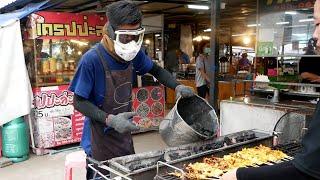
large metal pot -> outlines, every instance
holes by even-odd
[[[195,96],[188,98],[179,98],[175,105],[165,118],[161,123],[159,127],[159,131],[165,143],[169,146],[177,146],[191,143],[212,138],[216,136],[218,131],[218,119],[214,109],[210,106],[208,102],[199,96],[195,95]]]

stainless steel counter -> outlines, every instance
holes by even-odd
[[[257,129],[272,133],[279,119],[288,113],[291,113],[292,116],[298,116],[300,120],[299,121],[303,121],[307,125],[310,117],[313,113],[315,109],[316,105],[309,103],[297,101],[281,101],[278,103],[271,103],[269,99],[260,98],[254,97],[250,97],[248,101],[244,102],[244,98],[238,98],[231,100],[225,100],[221,101],[220,106],[220,123],[221,135],[225,135],[231,133],[251,129]]]

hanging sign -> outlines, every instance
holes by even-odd
[[[103,32],[103,27],[106,22],[106,17],[101,15],[93,14],[68,13],[56,12],[47,12],[44,11],[31,14],[29,17],[27,25],[27,36],[29,39],[33,39],[37,38],[42,39],[85,39],[96,40],[101,39]]]

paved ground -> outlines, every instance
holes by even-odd
[[[14,164],[10,166],[4,168],[0,168],[0,180],[12,180],[10,179],[18,180],[64,180],[64,165],[65,157],[70,151],[68,152],[63,152],[53,155],[37,156],[31,153],[30,159],[26,161],[19,163]],[[157,132],[150,132],[146,133],[134,135],[134,144],[136,152],[137,153],[154,150],[162,149],[166,147],[160,136]],[[85,169],[75,169],[73,172],[74,177],[72,178],[75,180],[85,180]]]

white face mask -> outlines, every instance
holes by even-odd
[[[115,52],[119,57],[126,61],[130,61],[134,59],[140,50],[143,40],[144,33],[145,29],[143,28],[136,30],[121,30],[115,31],[116,37],[115,41],[114,39],[114,44]],[[134,40],[129,41],[131,42],[126,42],[125,36],[135,37]]]
[[[142,43],[138,44],[134,41],[128,42],[130,43],[125,44],[119,43],[121,42],[114,41],[114,46],[116,54],[124,60],[126,61],[130,61],[134,59],[138,53],[141,47]]]

